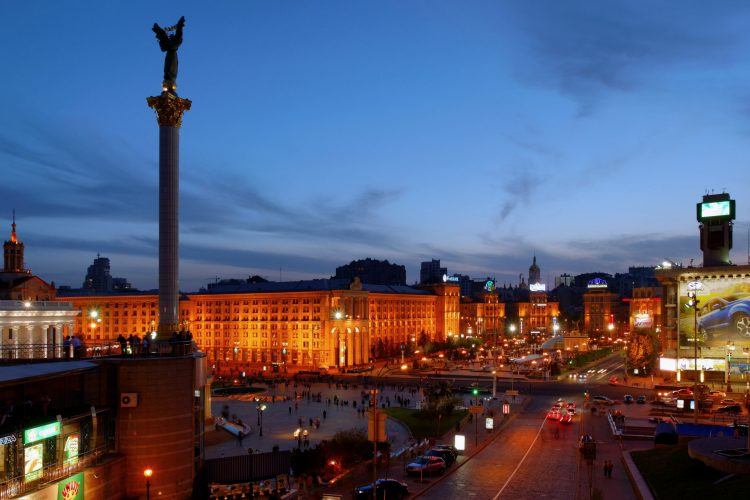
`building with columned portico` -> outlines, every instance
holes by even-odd
[[[0,358],[42,358],[61,357],[64,337],[73,334],[74,321],[78,313],[69,302],[56,301],[56,292],[54,284],[49,284],[26,268],[24,261],[24,245],[17,235],[14,216],[10,238],[3,244],[4,258],[3,270],[0,274]]]

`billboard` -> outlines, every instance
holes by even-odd
[[[728,342],[733,342],[735,347],[735,355],[742,353],[743,347],[750,347],[750,280],[740,278],[724,277],[722,278],[706,278],[699,281],[681,282],[679,286],[678,320],[681,347],[692,346],[696,338],[696,326],[698,346],[705,350],[702,355],[725,356],[725,347]],[[699,302],[696,319],[694,309],[688,305],[688,292],[695,293]]]

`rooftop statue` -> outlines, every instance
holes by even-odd
[[[152,29],[156,35],[162,52],[166,52],[164,66],[163,87],[163,91],[176,95],[176,82],[178,70],[178,62],[177,51],[182,42],[182,34],[185,21],[184,15],[179,20],[176,25],[162,28],[155,22]]]

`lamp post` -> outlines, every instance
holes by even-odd
[[[698,355],[698,330],[697,323],[699,299],[698,300],[696,291],[688,291],[688,306],[693,308],[694,312],[694,364],[693,368],[694,376],[693,393],[694,415],[694,423],[697,424],[698,416],[698,405],[696,400],[698,380],[698,367],[697,363]]]
[[[747,362],[745,368],[746,388],[746,392],[750,390],[750,347],[745,347],[744,346],[743,351],[747,358]]]
[[[497,375],[497,371],[493,369],[492,371],[493,379],[492,398],[496,397],[496,391]]]
[[[258,415],[257,424],[259,428],[259,437],[263,437],[263,429],[262,424],[263,420],[262,417],[263,413],[266,409],[267,408],[265,404],[259,404],[256,406],[256,410]]]
[[[153,474],[153,470],[149,467],[147,467],[143,472],[143,474],[146,479],[146,500],[150,500],[150,479]]]
[[[735,349],[734,342],[727,342],[726,347],[726,368],[725,376],[726,388],[726,392],[728,393],[732,392],[731,381],[731,359],[732,353]]]

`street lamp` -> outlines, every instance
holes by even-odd
[[[698,405],[696,400],[698,380],[698,367],[697,363],[698,351],[698,323],[697,319],[698,315],[698,308],[700,301],[697,297],[697,291],[693,290],[688,291],[688,299],[687,306],[694,309],[694,337],[693,341],[694,345],[694,385],[693,390],[694,412],[694,423],[697,424],[698,416]]]
[[[727,342],[726,346],[726,392],[728,393],[732,392],[731,381],[731,359],[732,353],[735,349],[734,342]]]
[[[267,408],[268,407],[264,404],[259,404],[259,402],[256,406],[257,416],[257,424],[259,428],[259,436],[263,435],[262,421],[262,417],[263,413]],[[255,401],[258,402],[258,398],[255,398]]]
[[[750,390],[750,347],[745,347],[744,346],[743,351],[747,358],[747,363],[745,367],[746,387],[746,392]]]
[[[153,470],[149,467],[147,467],[143,472],[143,474],[146,479],[146,496],[147,500],[150,500],[150,479],[153,474]]]

